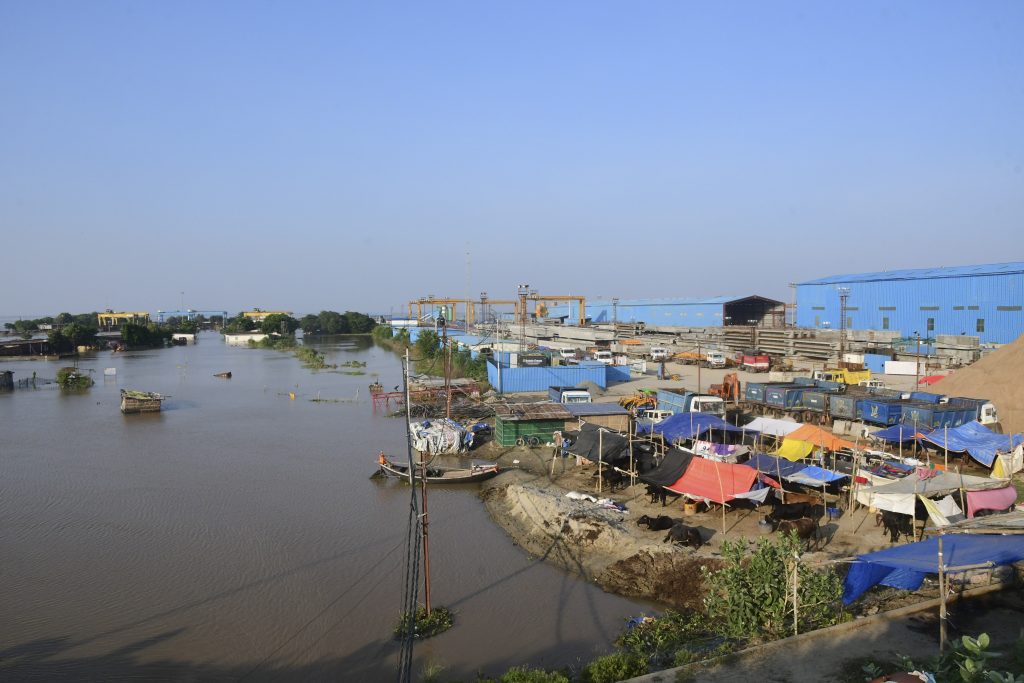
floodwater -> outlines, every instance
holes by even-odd
[[[82,360],[80,367],[94,371],[96,386],[83,394],[66,394],[52,386],[0,394],[0,680],[394,680],[398,646],[390,634],[400,611],[409,488],[399,482],[370,480],[378,450],[405,456],[402,421],[373,414],[366,387],[376,375],[389,388],[401,383],[400,359],[363,338],[341,338],[320,346],[330,362],[365,361],[364,376],[304,369],[290,353],[225,346],[218,334],[205,333],[196,346],[115,354],[104,352]],[[526,663],[556,667],[575,664],[607,651],[626,619],[651,607],[612,595],[526,555],[491,521],[472,488],[430,489],[432,602],[455,610],[456,628],[416,646],[415,672],[429,663],[442,666],[446,678],[469,679]],[[120,388],[158,391],[171,396],[160,414],[124,416],[119,411]],[[0,362],[19,377],[55,377],[59,362]],[[117,368],[116,378],[104,378],[103,368]],[[223,370],[234,373],[231,380],[212,377]]]

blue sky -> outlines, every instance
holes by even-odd
[[[0,287],[0,314],[42,314],[107,308],[150,310],[186,307],[235,310],[248,307],[387,311],[421,295],[511,297],[522,281],[543,292],[626,298],[756,293],[789,299],[787,283],[839,272],[1024,260],[1024,2],[713,3],[525,2],[344,3],[336,2],[7,2],[0,3],[0,211],[5,276]]]

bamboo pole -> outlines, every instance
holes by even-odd
[[[794,560],[793,595],[794,621],[794,635],[797,635],[799,631],[798,622],[798,612],[799,608],[798,604],[799,572],[799,559]]]
[[[598,473],[598,493],[601,493],[603,489],[603,459],[602,455],[603,449],[603,430],[598,429],[599,437],[599,443],[598,462],[599,466]]]
[[[944,426],[944,471],[948,471],[948,451],[949,453],[948,444],[948,424]]]
[[[722,529],[723,537],[727,535],[726,528],[726,510],[724,488],[722,481],[720,467],[713,460],[710,462],[714,463],[720,489],[720,496],[722,500],[721,504],[722,508]]]
[[[943,535],[941,530],[938,537],[938,579],[940,598],[940,626],[939,647],[940,655],[943,651],[946,643],[947,619],[946,598],[946,591],[944,581],[945,577],[943,553]]]

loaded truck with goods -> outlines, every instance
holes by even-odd
[[[750,372],[769,372],[771,363],[770,356],[756,349],[750,349],[744,351],[738,355],[737,361],[741,369]]]
[[[586,403],[592,403],[592,398],[589,390],[573,387],[569,387],[551,386],[548,391],[549,398],[552,402],[565,404]]]
[[[657,389],[658,410],[670,410],[677,414],[681,413],[698,412],[721,416],[725,416],[725,402],[721,397],[708,394],[692,392],[685,389]]]
[[[694,365],[699,365],[710,368],[725,368],[727,363],[725,353],[715,350],[690,350],[672,355],[671,359],[683,364]]]

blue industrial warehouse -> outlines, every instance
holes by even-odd
[[[586,305],[587,318],[593,323],[643,323],[649,326],[696,327],[717,327],[733,325],[755,325],[761,327],[783,327],[785,323],[785,303],[759,296],[738,297],[720,296],[711,298],[695,299],[673,298],[606,301],[588,301]],[[577,318],[578,306],[573,304],[553,306],[548,310],[548,317],[564,317],[568,323]]]
[[[982,343],[1010,343],[1024,332],[1024,262],[903,270],[826,277],[797,284],[797,325],[803,327],[840,329],[840,291],[847,290],[846,325],[848,329],[894,330],[905,336],[965,335],[978,336]]]

